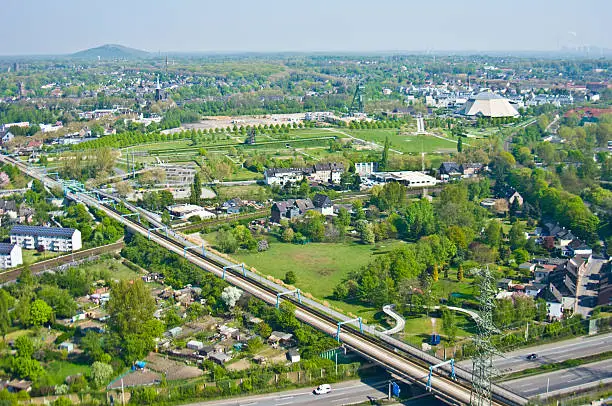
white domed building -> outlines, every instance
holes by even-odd
[[[479,116],[496,118],[497,117],[519,117],[519,114],[517,110],[509,101],[509,100],[493,92],[483,92],[469,99],[459,111],[459,113],[468,116]]]

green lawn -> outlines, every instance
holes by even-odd
[[[288,270],[293,270],[297,276],[296,287],[313,295],[317,298],[326,300],[331,304],[344,310],[371,320],[378,310],[359,305],[333,301],[330,297],[336,284],[351,272],[370,262],[374,256],[388,252],[393,246],[401,243],[396,241],[379,243],[373,246],[368,246],[355,243],[311,243],[304,245],[300,245],[277,242],[271,242],[269,251],[258,253],[252,253],[241,251],[232,255],[235,259],[255,268],[262,273],[282,280]]]
[[[112,258],[113,259],[108,259],[98,262],[84,264],[83,267],[88,270],[93,271],[97,271],[108,270],[113,278],[119,280],[132,280],[138,278],[140,275],[123,264],[122,262]]]
[[[40,253],[36,250],[30,250],[22,249],[22,256],[24,265],[30,265],[34,263],[50,259],[58,256],[63,254],[64,255],[68,253],[47,251]]]
[[[442,319],[438,317],[438,313],[433,313],[430,317],[423,315],[412,317],[406,317],[406,323],[403,336],[404,340],[414,345],[419,345],[423,342],[428,342],[433,331],[443,336],[444,336],[443,329]],[[466,315],[459,313],[455,313],[458,328],[457,331],[457,335],[458,339],[470,336],[474,333],[475,323]]]
[[[417,153],[424,152],[428,153],[456,151],[456,144],[455,137],[447,137],[450,139],[443,139],[427,135],[398,135],[396,129],[368,129],[366,130],[343,130],[343,131],[356,137],[362,139],[375,142],[380,145],[384,144],[386,138],[388,137],[391,144],[391,148],[406,153]]]
[[[60,384],[64,383],[67,376],[75,375],[80,373],[87,376],[92,368],[88,365],[80,364],[75,364],[71,362],[67,361],[61,361],[57,360],[49,363],[45,366],[45,370],[52,382],[56,384]]]

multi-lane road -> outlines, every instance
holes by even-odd
[[[601,383],[608,384],[612,382],[612,359],[602,361],[540,375],[536,375],[505,382],[502,385],[515,392],[527,397],[536,397],[534,396],[546,397],[547,394],[554,395],[566,393],[571,393],[587,386],[596,386]]]
[[[323,405],[339,406],[344,405],[362,404],[366,402],[373,402],[387,398],[387,381],[376,379],[368,379],[361,381],[354,381],[332,384],[332,391],[324,395],[315,395],[312,388],[305,388],[275,393],[237,398],[204,402],[193,403],[186,406],[290,406]],[[407,400],[402,401],[402,405],[436,406],[440,406],[444,404],[428,393],[424,393]]]
[[[612,333],[593,336],[588,336],[532,347],[525,348],[507,353],[502,357],[496,357],[494,360],[494,367],[502,374],[506,374],[540,366],[545,364],[556,363],[570,359],[574,359],[598,354],[608,351],[612,351]],[[471,361],[461,361],[459,365],[466,369],[470,369],[471,365]],[[532,353],[536,353],[539,357],[534,360],[527,360],[526,356]]]

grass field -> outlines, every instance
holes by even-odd
[[[363,140],[372,141],[380,145],[384,145],[386,137],[388,137],[392,148],[405,153],[416,153],[425,152],[427,153],[456,151],[456,137],[448,137],[448,140],[426,135],[398,135],[396,129],[367,129],[365,130],[342,130],[345,132]]]
[[[297,280],[296,287],[317,297],[328,301],[335,306],[368,319],[372,319],[374,314],[381,309],[374,309],[359,305],[331,300],[330,297],[336,284],[344,278],[351,272],[370,262],[375,255],[379,255],[389,251],[393,246],[401,243],[396,241],[389,243],[383,243],[372,246],[368,246],[355,243],[310,243],[306,245],[300,245],[276,242],[271,242],[269,251],[258,253],[250,253],[242,251],[232,256],[238,260],[255,268],[262,273],[279,279],[283,279],[287,271],[292,270],[297,274]]]
[[[81,364],[77,364],[67,361],[61,361],[57,360],[51,362],[46,365],[45,369],[51,381],[57,384],[61,384],[65,382],[66,377],[78,374],[86,375],[90,373],[91,369],[90,365]]]
[[[229,186],[217,186],[215,189],[220,199],[227,200],[235,197],[239,197],[244,200],[264,200],[270,197],[271,195],[270,189],[256,184],[251,185]]]
[[[35,250],[30,250],[22,249],[22,256],[24,265],[30,265],[34,263],[50,259],[58,256],[65,253],[47,251],[40,253]]]
[[[403,337],[404,340],[414,345],[419,345],[423,342],[427,342],[430,338],[430,336],[434,330],[443,336],[443,326],[441,318],[439,318],[437,313],[433,313],[430,317],[423,315],[412,317],[407,317]],[[475,332],[475,323],[466,315],[459,313],[455,313],[458,328],[457,331],[457,338],[459,339],[470,336]]]
[[[115,259],[107,259],[103,261],[85,264],[84,263],[83,268],[89,271],[97,271],[108,270],[113,278],[117,280],[132,280],[139,277],[138,273],[125,266],[122,262]]]

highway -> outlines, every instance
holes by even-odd
[[[503,374],[507,374],[542,365],[552,363],[594,355],[607,351],[612,351],[612,333],[593,336],[586,336],[564,341],[537,346],[524,348],[504,354],[504,357],[496,357],[494,360],[494,367]],[[468,369],[472,362],[468,360],[458,363],[459,366]],[[535,352],[539,357],[535,360],[527,360],[526,356]]]
[[[504,382],[502,385],[515,392],[527,397],[546,396],[547,388],[550,395],[575,392],[578,388],[588,384],[596,387],[600,382],[607,383],[612,382],[612,359],[607,360],[544,374],[537,375]]]
[[[386,381],[350,381],[341,383],[332,384],[332,392],[324,395],[313,395],[313,388],[306,388],[269,394],[205,402],[192,403],[186,406],[273,406],[290,405],[294,406],[307,405],[346,405],[366,402],[370,399],[379,399],[387,397],[387,385]]]
[[[170,251],[182,256],[202,269],[224,279],[229,283],[273,305],[277,303],[277,291],[237,271],[231,270],[226,271],[214,261],[197,252],[185,251],[184,244],[155,231],[150,231],[135,221],[122,216],[108,206],[104,205],[88,194],[77,192],[68,192],[67,197],[104,211],[110,217],[120,222],[132,231],[143,235]],[[345,326],[340,336],[344,345],[367,358],[382,365],[391,372],[405,379],[425,386],[429,371],[428,364],[421,359],[404,353],[386,343],[364,334],[350,326]],[[470,404],[471,388],[469,383],[451,380],[444,375],[434,375],[432,382],[432,392],[450,402],[464,404]],[[331,336],[336,336],[337,320],[288,296],[283,300],[289,300],[296,306],[295,315],[298,319]],[[492,402],[496,405],[509,404],[523,405],[527,403],[526,399],[497,387],[494,390],[496,398],[502,400]],[[49,185],[55,186],[59,183],[31,169],[25,164],[3,155],[0,159],[15,165],[25,172]],[[457,371],[458,378],[465,379],[466,371]]]

